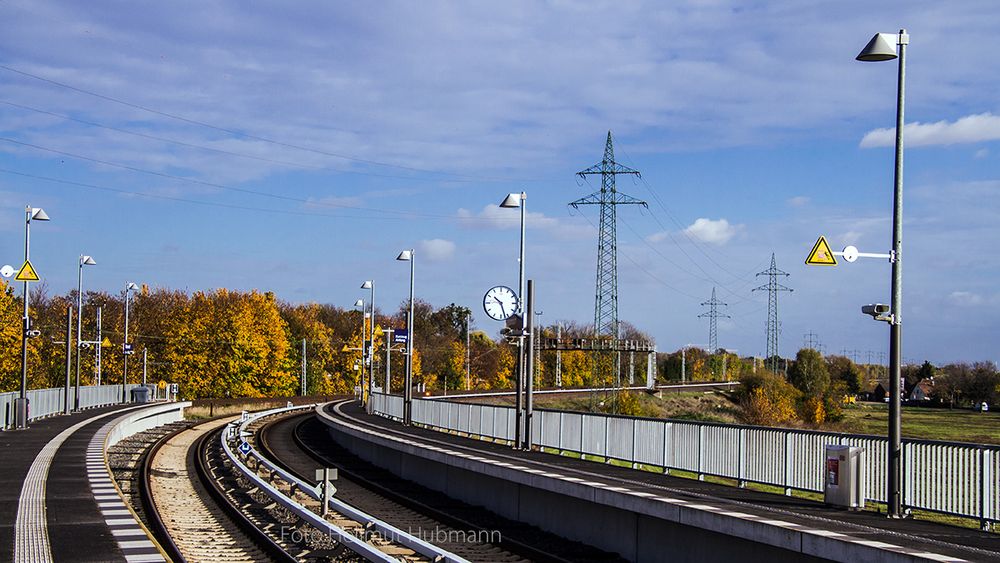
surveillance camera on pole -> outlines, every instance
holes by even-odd
[[[877,321],[892,322],[893,316],[890,312],[890,306],[886,304],[871,304],[862,306],[862,312],[873,317],[873,319]]]

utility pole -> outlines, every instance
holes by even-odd
[[[754,289],[751,291],[768,291],[767,351],[766,359],[769,369],[776,372],[778,368],[777,362],[778,352],[778,335],[779,329],[777,297],[779,291],[793,291],[793,290],[777,282],[778,276],[789,276],[789,274],[776,268],[775,254],[772,253],[770,268],[755,275],[759,276],[764,275],[768,276],[768,283]]]
[[[698,315],[699,318],[709,318],[709,350],[712,355],[718,350],[717,333],[717,318],[732,318],[728,315],[718,311],[719,306],[727,307],[729,305],[716,299],[716,288],[713,287],[711,300],[701,303],[702,306],[709,306],[709,311]]]
[[[557,326],[557,341],[555,367],[555,384],[557,388],[562,388],[561,367],[561,338],[562,326],[561,322]]]
[[[71,414],[70,399],[71,371],[72,365],[72,326],[73,310],[72,306],[68,306],[67,310],[66,343],[65,387],[64,398],[64,414]]]
[[[147,355],[148,349],[144,347],[143,350],[143,370],[142,385],[145,386],[147,385]]]
[[[307,339],[303,338],[302,340],[301,363],[300,396],[306,396],[307,392]]]
[[[102,377],[102,367],[101,363],[102,357],[102,311],[103,307],[99,305],[97,308],[97,335],[95,349],[95,361],[96,385],[101,385]]]
[[[681,383],[684,384],[686,379],[686,347],[682,347],[681,351],[682,353],[682,366],[681,379]]]
[[[392,340],[392,335],[394,331],[391,327],[387,329],[382,329],[384,336],[386,351],[386,361],[385,386],[382,393],[390,394],[391,388],[391,360],[390,355]]]
[[[471,349],[470,324],[471,310],[466,311],[466,323],[465,327],[466,339],[465,359],[466,375],[466,391],[471,390]]]

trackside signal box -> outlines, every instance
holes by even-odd
[[[864,448],[838,445],[826,445],[826,450],[823,479],[824,483],[824,502],[830,505],[838,506],[854,510],[862,510],[864,506],[864,494],[862,465]]]

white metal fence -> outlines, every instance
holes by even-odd
[[[887,438],[875,436],[594,414],[538,409],[533,412],[532,442],[538,446],[656,467],[664,471],[681,470],[697,474],[699,478],[709,475],[781,487],[788,493],[793,489],[823,493],[824,456],[826,444],[864,447],[862,489],[867,500],[886,502]],[[984,525],[1000,521],[1000,446],[921,440],[903,440],[903,505],[910,508],[976,518]],[[413,423],[479,437],[513,441],[515,416],[513,407],[418,399],[413,399],[412,418]],[[374,393],[372,397],[374,412],[399,420],[403,411],[402,397]]]
[[[26,396],[29,400],[29,420],[35,420],[64,412],[65,388],[33,389],[26,392]],[[122,385],[102,385],[100,386],[80,386],[80,408],[88,408],[121,403],[122,391]],[[14,402],[19,396],[19,392],[0,393],[0,428],[5,430],[11,428],[14,423]],[[74,408],[76,391],[72,386],[69,390],[69,400],[70,408]],[[131,389],[142,386],[136,384],[126,385],[126,399],[130,398]]]

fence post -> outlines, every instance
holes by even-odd
[[[563,449],[564,419],[564,414],[561,410],[559,413],[559,427],[557,439],[557,447],[559,455],[563,455]],[[581,430],[582,432],[582,425]]]
[[[787,496],[791,496],[790,478],[791,474],[791,449],[790,445],[791,437],[791,433],[785,430],[784,435],[784,475],[783,479],[784,493]]]
[[[989,531],[991,527],[990,517],[996,518],[996,514],[991,514],[993,501],[994,489],[992,470],[992,454],[994,453],[986,448],[981,448],[979,458],[980,469],[979,474],[980,478],[979,487],[979,498],[980,528],[985,531]]]
[[[605,459],[605,463],[610,463],[611,459],[609,455],[609,423],[610,417],[606,416],[604,417],[605,427],[604,432],[605,436],[604,441],[604,449],[603,451]]]
[[[636,459],[637,457],[636,453],[637,449],[637,432],[636,428],[637,424],[637,420],[632,418],[632,435],[633,433],[632,448],[630,458],[632,462],[632,468],[637,469],[639,464]]]
[[[738,483],[738,488],[745,488],[746,484],[745,477],[746,473],[745,469],[746,461],[746,428],[740,427],[738,431],[738,467],[737,471]]]
[[[704,432],[705,426],[699,423],[698,428],[698,460],[697,462],[698,478],[699,482],[704,480],[703,465]]]
[[[668,444],[672,444],[672,440],[670,440],[670,433],[672,430],[672,426],[667,421],[662,421],[661,424],[664,430],[664,436],[661,449],[662,451],[662,465],[664,474],[669,474],[670,470],[667,464],[667,453],[669,448]]]

